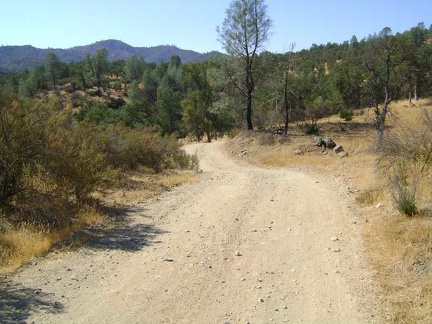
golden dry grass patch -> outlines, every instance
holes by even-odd
[[[402,323],[430,323],[432,318],[432,220],[428,217],[407,218],[396,214],[387,214],[383,212],[369,214],[369,222],[365,228],[365,237],[368,249],[368,259],[375,272],[375,278],[380,285],[381,307],[387,322]]]
[[[0,234],[0,273],[13,271],[33,257],[44,253],[50,249],[52,245],[52,240],[49,234],[45,232],[36,229],[31,226],[23,225],[17,229],[12,229]]]
[[[67,226],[55,229],[42,229],[38,226],[26,223],[22,224],[16,228],[11,228],[4,232],[0,233],[0,273],[7,273],[15,270],[33,258],[42,255],[50,250],[55,243],[88,226],[104,222],[104,216],[96,208],[90,207],[86,207],[81,209],[75,219]]]

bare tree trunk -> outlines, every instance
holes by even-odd
[[[386,116],[388,112],[388,107],[391,100],[390,91],[390,84],[391,52],[387,51],[385,60],[386,68],[386,72],[384,82],[385,98],[382,111],[381,112],[378,106],[378,100],[376,100],[375,113],[375,118],[377,133],[376,150],[381,148],[385,125]]]
[[[284,90],[284,100],[285,116],[284,135],[287,136],[288,136],[288,132],[289,116],[289,111],[288,92],[288,71],[285,71]]]
[[[252,62],[250,58],[248,56],[247,60],[246,69],[246,79],[247,99],[246,97],[247,102],[246,115],[247,125],[247,129],[249,130],[253,130],[252,117],[252,95],[254,88],[254,83],[252,73]]]
[[[197,142],[200,142],[201,141],[200,132],[198,127],[195,128],[196,139],[197,137]]]
[[[252,117],[252,91],[248,90],[247,101],[247,109],[246,113],[247,125],[247,129],[249,130],[253,130]]]
[[[391,100],[389,97],[388,88],[388,86],[386,86],[386,97],[384,103],[384,105],[382,111],[380,110],[378,106],[378,102],[376,103],[375,110],[375,121],[377,132],[377,136],[376,145],[375,147],[377,150],[381,148],[385,127],[385,122],[388,111],[388,106]]]

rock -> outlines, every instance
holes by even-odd
[[[238,155],[241,157],[245,157],[248,153],[248,151],[246,150],[242,150],[244,151],[240,151],[242,152]]]
[[[335,153],[339,153],[344,151],[343,147],[340,145],[338,145],[334,147],[333,150]]]
[[[241,252],[240,251],[236,251],[235,254],[235,256],[242,256]]]
[[[334,236],[335,237],[331,237],[331,240],[334,241],[339,241],[339,239],[338,238]]]
[[[344,151],[340,152],[336,154],[341,158],[349,157],[348,156],[348,152]]]
[[[165,258],[164,261],[170,262],[174,262],[174,259],[172,258]]]
[[[259,298],[259,302],[262,302],[260,303],[264,302],[264,299],[263,298]]]
[[[383,207],[383,204],[382,203],[379,203],[376,205],[376,209],[379,209]]]
[[[318,147],[321,147],[323,144],[323,138],[319,136],[318,136],[314,138],[314,145]]]
[[[304,151],[300,149],[297,149],[293,151],[293,154],[296,155],[303,155],[304,153]]]
[[[324,140],[326,143],[327,148],[332,149],[336,146],[336,143],[329,137],[327,138],[324,139]]]
[[[336,145],[336,143],[329,137],[322,137],[318,136],[314,138],[314,145],[318,147],[320,147],[324,150],[327,148],[333,149]]]

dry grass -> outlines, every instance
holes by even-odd
[[[1,272],[8,272],[17,268],[35,256],[42,254],[51,248],[52,244],[52,240],[47,232],[39,231],[31,226],[22,225],[20,228],[11,230],[0,234],[0,256]]]
[[[88,206],[81,209],[79,213],[73,221],[67,226],[60,229],[53,230],[41,229],[36,227],[31,224],[24,224],[15,229],[11,228],[6,231],[0,233],[0,274],[12,272],[33,258],[42,255],[50,250],[56,243],[89,226],[106,223],[107,215],[102,214],[97,207]],[[196,180],[196,173],[192,171],[173,171],[168,173],[156,175],[152,174],[138,173],[134,174],[126,181],[123,189],[113,191],[103,196],[97,193],[98,198],[102,199],[107,205],[121,206],[128,206],[136,204],[170,189],[181,184],[192,182]],[[76,246],[81,243],[75,241],[72,245]]]
[[[129,179],[125,183],[121,190],[116,190],[104,195],[103,197],[99,196],[103,200],[105,204],[116,206],[130,206],[144,201],[149,198],[156,196],[179,185],[194,182],[197,178],[196,172],[188,170],[183,170],[181,171],[171,171],[160,174],[152,174],[137,172],[131,175]]]
[[[368,253],[367,258],[375,274],[375,278],[380,288],[377,298],[385,322],[402,323],[432,323],[432,217],[432,189],[430,185],[432,178],[432,171],[429,167],[422,175],[422,181],[419,186],[419,204],[423,216],[408,218],[399,214],[393,203],[388,187],[388,180],[382,169],[378,168],[378,156],[373,149],[375,141],[375,131],[373,125],[373,112],[370,108],[358,112],[350,122],[346,122],[335,116],[319,122],[321,136],[330,136],[337,144],[341,144],[350,156],[342,159],[328,150],[327,154],[323,155],[320,149],[313,146],[313,136],[304,136],[301,125],[291,126],[289,139],[266,146],[260,145],[264,140],[259,140],[260,133],[248,133],[237,137],[231,144],[230,150],[237,155],[247,150],[245,157],[255,162],[271,166],[296,168],[309,172],[328,175],[342,176],[350,185],[359,189],[356,198],[359,213],[364,217],[364,240]],[[405,102],[393,103],[390,108],[391,112],[387,120],[386,137],[408,128],[418,131],[422,126],[422,109],[432,109],[431,101],[423,100],[412,106]],[[296,156],[293,152],[297,149],[303,150],[304,154]]]
[[[399,215],[387,215],[383,213],[371,217],[365,231],[365,236],[368,247],[368,256],[371,264],[376,273],[376,277],[381,287],[381,309],[387,322],[400,323],[430,323],[432,318],[432,220],[428,217],[407,218]]]
[[[46,229],[42,229],[31,224],[22,224],[16,228],[10,229],[0,234],[0,273],[6,273],[15,270],[33,258],[43,254],[50,250],[53,244],[90,225],[102,222],[104,218],[96,209],[88,207],[80,211],[76,218],[69,226],[59,229],[52,230]]]

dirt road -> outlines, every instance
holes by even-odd
[[[351,211],[347,198],[341,194],[334,182],[290,170],[261,168],[233,160],[223,152],[224,141],[208,144],[194,144],[186,147],[189,152],[198,152],[202,173],[198,182],[180,187],[127,213],[129,221],[124,228],[92,232],[94,242],[74,252],[53,254],[17,273],[2,288],[2,304],[0,315],[5,323],[19,322],[38,323],[344,323],[360,323],[373,322],[362,301],[370,297],[365,295],[369,277],[364,273],[359,221]]]

